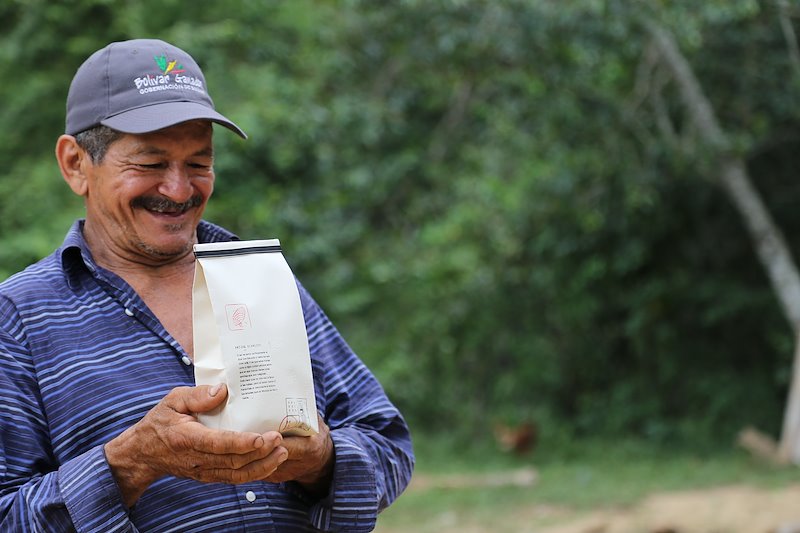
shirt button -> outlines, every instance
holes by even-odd
[[[256,494],[252,491],[247,491],[245,495],[245,497],[247,500],[247,501],[252,503],[253,502],[256,500]]]
[[[192,363],[191,359],[188,356],[184,355],[181,359],[181,360],[186,366],[190,366]]]
[[[135,314],[128,308],[125,308],[124,313],[125,311],[125,314],[131,317]]]

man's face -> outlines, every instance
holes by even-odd
[[[87,212],[85,230],[91,246],[103,246],[103,251],[128,261],[150,265],[168,263],[187,255],[196,241],[195,231],[214,186],[212,128],[208,121],[192,121],[151,133],[139,135],[127,134],[110,145],[102,162],[98,164],[88,164],[87,174],[86,207]]]

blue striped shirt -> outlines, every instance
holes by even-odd
[[[414,461],[407,425],[368,369],[363,365],[305,289],[298,284],[309,340],[318,410],[330,427],[335,449],[335,465],[330,494],[315,501],[296,483],[207,484],[168,476],[151,485],[132,508],[125,507],[103,451],[104,444],[140,419],[173,387],[194,384],[193,367],[181,361],[187,354],[125,281],[94,263],[82,235],[82,222],[77,220],[56,252],[0,284],[0,488],[0,531],[86,532],[139,531],[222,532],[371,531],[379,513],[401,493],[410,479]],[[236,236],[206,221],[197,228],[200,242],[231,240]]]

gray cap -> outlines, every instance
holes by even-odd
[[[207,90],[204,75],[192,57],[182,50],[164,41],[152,39],[139,39],[112,43],[94,53],[80,66],[71,83],[67,99],[66,134],[74,135],[101,124],[123,133],[140,134],[155,131],[190,120],[203,119],[219,123],[246,139],[246,134],[233,122],[216,111]]]

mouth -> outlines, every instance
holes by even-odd
[[[132,203],[132,207],[142,209],[150,213],[158,216],[174,218],[180,217],[188,211],[202,205],[202,196],[194,196],[186,202],[175,202],[166,198],[160,197],[137,197]]]
[[[164,208],[145,208],[145,210],[152,214],[160,216],[174,217],[178,217],[184,214],[189,208],[174,209]]]

